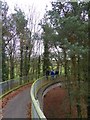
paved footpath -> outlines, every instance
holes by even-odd
[[[22,91],[9,101],[8,101],[7,105],[3,108],[3,118],[27,118],[27,114],[28,104],[29,104],[31,100],[30,95],[30,87],[27,88]]]

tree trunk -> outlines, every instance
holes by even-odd
[[[74,54],[71,58],[72,64],[72,72],[71,70],[72,74],[72,79],[75,84],[76,80],[76,58]]]
[[[7,57],[5,53],[5,42],[3,38],[2,43],[2,81],[8,80],[9,74],[9,69],[6,62],[7,62]]]
[[[66,52],[67,51],[63,50],[64,54],[64,64],[65,76],[66,80],[67,78],[67,61],[66,56]]]
[[[39,55],[38,62],[38,79],[40,76],[40,71],[41,67],[40,64],[41,62],[40,57]]]
[[[10,79],[13,79],[14,77],[14,59],[12,53],[10,55]]]
[[[89,84],[90,86],[90,2],[89,0],[88,7],[88,17],[89,21],[88,26],[89,36],[88,49],[88,79],[87,77],[88,83],[88,97],[87,106],[88,114],[88,118],[90,118],[90,89]]]
[[[23,72],[23,40],[21,38],[20,43],[20,84],[22,84],[22,80]]]
[[[80,94],[81,90],[80,92],[81,87],[80,82],[80,58],[78,54],[78,62],[77,60],[78,68],[77,66],[78,71],[77,69],[78,73],[77,72],[78,76],[78,79],[77,77],[78,82],[77,83],[77,89],[78,87],[77,91],[78,89],[77,94],[78,97],[77,102],[77,106],[78,118],[82,118],[81,109],[81,99],[80,101],[81,97]]]
[[[46,70],[49,69],[50,62],[49,59],[49,50],[48,45],[45,40],[44,47],[44,51],[43,64],[43,75],[45,75]]]

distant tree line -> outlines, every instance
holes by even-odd
[[[36,23],[32,21],[36,21],[37,20],[33,17],[35,13],[33,11],[32,8],[29,10],[29,17],[26,17],[25,13],[19,8],[15,6],[14,13],[12,13],[8,14],[9,7],[7,3],[5,2],[1,2],[2,8],[1,10],[2,14],[2,80],[4,81],[9,79],[13,79],[18,77],[27,76],[30,74],[36,74],[37,77],[39,67],[40,63],[40,56],[35,56],[33,51],[36,38],[38,35],[35,30],[36,24]],[[33,12],[33,14],[31,13]],[[38,29],[37,30],[38,32]]]

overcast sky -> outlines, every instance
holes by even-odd
[[[14,10],[14,6],[16,6],[16,5],[20,7],[27,15],[28,13],[28,9],[33,6],[35,10],[36,10],[39,15],[40,13],[41,18],[45,12],[46,5],[47,5],[49,10],[51,7],[50,1],[51,2],[52,1],[56,1],[54,0],[4,0],[8,3],[9,7],[9,12],[13,12]]]
[[[40,13],[41,18],[45,12],[46,4],[48,7],[48,9],[51,9],[51,2],[53,1],[57,1],[55,0],[3,0],[6,1],[8,3],[10,11],[9,9],[9,12],[13,12],[14,10],[14,6],[16,6],[16,5],[20,7],[27,15],[28,13],[28,9],[33,6],[34,8],[34,10],[35,8],[38,13],[39,15]],[[78,1],[76,0],[69,0],[73,2]],[[58,0],[61,1],[66,1],[64,0]],[[85,1],[90,1],[88,0],[82,0]]]
[[[51,2],[56,0],[3,0],[6,1],[9,6],[9,13],[10,13],[14,12],[14,8],[16,5],[24,11],[27,17],[29,14],[29,9],[31,9],[33,5],[33,9],[35,9],[35,13],[32,14],[34,15],[36,13],[38,16],[39,14],[39,18],[40,20],[43,16],[45,12],[46,5],[49,7],[46,9],[51,9]],[[42,54],[43,52],[43,43],[38,44],[36,41],[34,49],[35,54],[37,51],[38,54]]]

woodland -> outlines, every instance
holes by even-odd
[[[77,103],[77,107],[78,115],[79,118],[87,117],[87,110],[90,99],[88,93],[89,74],[90,72],[89,58],[90,51],[89,46],[90,48],[89,33],[89,20],[90,10],[89,5],[90,7],[90,2],[60,2],[56,0],[56,2],[51,2],[52,7],[51,10],[47,10],[47,6],[46,8],[46,12],[41,20],[40,20],[37,25],[37,19],[39,18],[34,18],[35,14],[36,13],[32,12],[32,8],[29,9],[28,17],[27,17],[22,9],[18,7],[15,7],[14,12],[9,14],[8,13],[9,8],[8,3],[4,2],[1,1],[1,5],[2,7],[1,11],[2,17],[2,68],[2,81],[7,81],[7,80],[20,78],[20,79],[22,83],[22,77],[24,76],[28,76],[32,75],[32,79],[36,79],[40,77],[45,75],[45,72],[48,68],[49,70],[53,69],[57,69],[59,72],[59,76],[63,75],[64,76],[64,80],[67,81],[68,87],[67,85],[71,106],[71,110],[75,103]],[[72,83],[74,84],[69,84]]]

